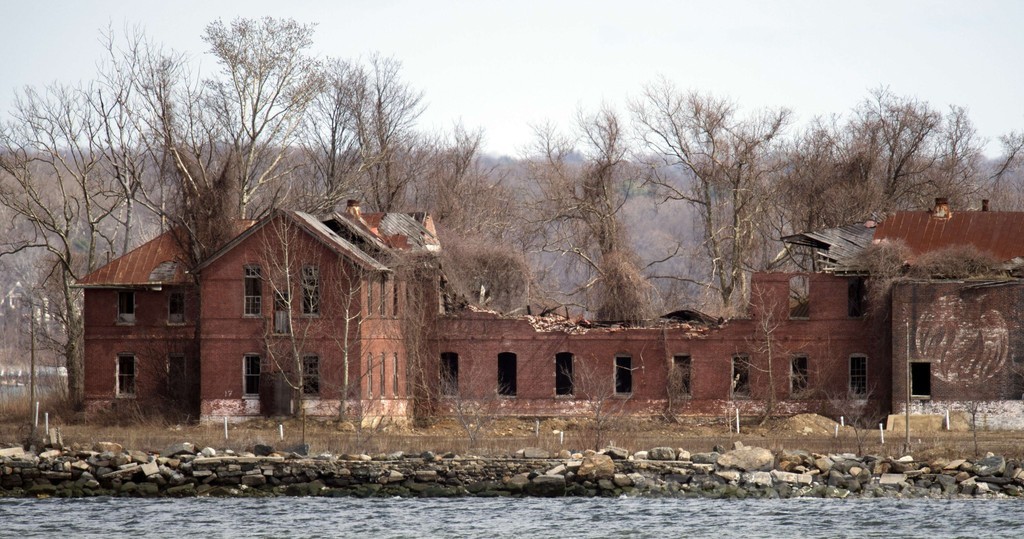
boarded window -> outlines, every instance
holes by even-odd
[[[398,280],[394,280],[392,286],[392,316],[397,317],[399,313],[399,298],[400,288]]]
[[[168,315],[167,322],[170,324],[180,324],[185,322],[185,294],[180,291],[171,291],[168,296]]]
[[[687,355],[673,355],[672,371],[670,372],[669,388],[673,395],[685,397],[691,395],[691,373],[692,365],[691,356]]]
[[[864,316],[865,312],[867,294],[865,280],[863,277],[850,277],[848,283],[848,316],[857,318]]]
[[[302,366],[303,370],[302,391],[304,395],[319,395],[320,391],[320,364],[318,356],[310,354],[303,357]]]
[[[506,396],[515,396],[517,393],[517,358],[516,354],[509,352],[498,353],[497,387],[498,394]]]
[[[854,355],[850,357],[849,368],[849,386],[851,395],[857,397],[866,397],[868,392],[867,365],[867,357],[862,355]]]
[[[631,394],[633,389],[632,368],[632,363],[631,356],[622,355],[615,358],[615,373],[614,377],[615,391],[618,394]]]
[[[121,324],[133,324],[135,321],[136,308],[135,301],[135,295],[134,291],[118,291],[118,301],[117,322]]]
[[[302,313],[305,315],[316,315],[320,314],[320,293],[319,268],[312,266],[304,266],[302,269]]]
[[[573,366],[574,357],[572,353],[566,352],[562,352],[555,355],[555,385],[556,395],[574,395]]]
[[[386,275],[382,273],[379,277],[379,283],[378,281],[379,291],[379,313],[382,317],[386,315],[386,307],[388,303],[388,298],[386,295],[386,288],[388,279]]]
[[[809,278],[805,275],[795,275],[789,279],[789,300],[790,318],[809,318]]]
[[[441,394],[445,396],[454,396],[458,394],[459,386],[459,357],[457,353],[451,352],[442,352],[440,358],[440,380]]]
[[[366,368],[367,386],[367,398],[373,398],[373,357],[372,353],[368,353],[367,356]]]
[[[743,398],[750,397],[751,393],[750,380],[750,363],[749,356],[743,354],[733,356],[731,374],[732,384],[732,394],[733,398]]]
[[[381,352],[379,370],[380,368],[380,394],[381,398],[385,398],[387,384],[386,371],[386,352]]]
[[[808,358],[804,355],[794,355],[791,360],[791,372],[790,376],[791,388],[791,395],[798,395],[806,391],[809,387]]]
[[[136,394],[136,358],[134,354],[119,354],[117,357],[117,397],[134,397]]]
[[[246,266],[244,269],[244,315],[255,316],[262,314],[261,270],[259,266]]]
[[[245,396],[258,396],[260,389],[261,359],[259,355],[253,354],[246,354],[243,359],[243,392]]]
[[[911,393],[912,397],[925,398],[930,398],[931,394],[931,363],[925,362],[915,362],[910,364],[911,370]]]

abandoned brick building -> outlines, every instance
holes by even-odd
[[[688,414],[840,412],[856,408],[878,414],[904,409],[909,391],[913,413],[933,413],[981,405],[991,427],[1011,426],[1023,410],[1018,369],[1024,355],[1021,326],[1024,291],[1015,271],[1024,261],[1024,212],[953,211],[941,200],[929,211],[900,212],[876,225],[872,222],[783,238],[792,249],[809,249],[819,271],[804,273],[759,273],[752,275],[748,316],[718,321],[693,311],[678,311],[640,327],[545,316],[507,316],[474,308],[445,309],[441,273],[428,260],[440,247],[429,215],[364,213],[353,203],[345,213],[318,218],[299,212],[278,211],[251,226],[194,269],[183,267],[180,246],[168,232],[80,280],[85,290],[86,396],[92,410],[122,405],[165,406],[169,403],[205,420],[296,413],[329,416],[341,413],[406,418],[420,412],[450,413],[466,402],[498,415]],[[868,248],[885,243],[904,243],[911,259],[957,246],[970,246],[999,262],[984,278],[893,278],[890,295],[867,294],[873,283],[858,259]]]

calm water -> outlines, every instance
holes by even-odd
[[[1024,502],[1016,500],[823,500],[819,499],[734,501],[624,498],[612,499],[338,499],[313,498],[201,499],[113,499],[43,500],[0,499],[0,537],[370,537],[374,538],[495,537],[533,538],[538,537],[659,537],[779,537],[784,538],[895,537],[1024,537]]]

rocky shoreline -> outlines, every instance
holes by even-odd
[[[733,449],[698,454],[665,446],[631,454],[623,449],[611,447],[598,452],[549,454],[545,449],[527,448],[505,458],[423,454],[339,455],[304,456],[257,445],[252,452],[238,453],[207,448],[199,450],[189,443],[176,444],[159,453],[125,450],[119,444],[100,442],[90,448],[50,449],[38,453],[17,447],[0,449],[0,497],[80,497],[103,496],[168,497],[220,496],[495,497],[625,496],[729,498],[966,497],[1021,497],[1024,493],[1024,469],[1019,461],[992,454],[979,459],[917,461],[911,456],[896,458],[768,450],[736,443]]]

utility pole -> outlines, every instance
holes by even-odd
[[[36,433],[36,427],[33,415],[33,411],[36,399],[35,395],[36,383],[36,350],[35,346],[36,340],[35,336],[36,326],[35,308],[33,304],[30,309],[30,390],[29,417],[29,422],[32,426],[31,437],[34,441]]]
[[[910,453],[910,409],[911,399],[910,350],[910,325],[909,318],[906,322],[906,355],[905,364],[906,372],[905,381],[906,385],[905,418],[905,436],[904,453]]]

